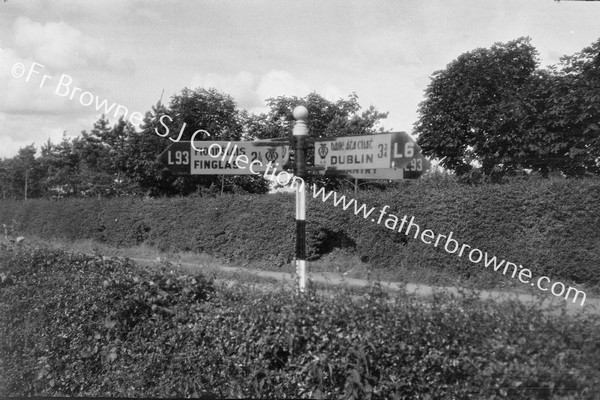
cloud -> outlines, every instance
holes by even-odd
[[[268,98],[283,96],[294,96],[303,97],[314,91],[331,100],[336,100],[344,96],[336,86],[328,83],[322,87],[311,88],[309,84],[296,77],[290,72],[278,70],[272,70],[261,76],[258,76],[249,72],[243,71],[233,75],[223,75],[216,73],[197,74],[193,76],[191,83],[192,87],[214,88],[232,96],[237,102],[239,107],[254,112],[263,112],[267,110],[264,101]]]
[[[162,0],[158,3],[154,0],[130,0],[126,1],[120,0],[86,1],[76,0],[38,0],[34,1],[14,1],[10,6],[19,9],[22,14],[31,15],[43,15],[44,17],[57,15],[65,19],[90,22],[91,21],[106,21],[109,17],[112,22],[126,20],[132,18],[137,19],[139,18],[157,21],[157,16],[162,20],[161,13],[166,9],[174,7],[178,0]]]
[[[232,96],[241,108],[249,109],[263,106],[262,100],[255,91],[257,79],[254,75],[248,72],[242,71],[235,75],[222,75],[215,73],[209,73],[202,75],[197,73],[192,79],[192,88],[200,87],[205,88],[214,88]]]
[[[0,113],[0,136],[2,143],[0,150],[0,157],[11,156],[15,154],[19,148],[35,142],[37,148],[49,138],[55,143],[61,140],[63,130],[68,130],[76,136],[82,126],[90,126],[90,121],[98,112],[92,107],[84,107],[75,96],[71,101],[68,97],[60,96],[55,93],[61,75],[53,73],[38,64],[33,68],[37,73],[32,73],[27,81],[27,77],[34,62],[31,58],[20,58],[14,49],[2,48],[0,52]],[[82,87],[79,80],[73,79],[72,87]],[[41,80],[46,73],[50,78],[45,81]]]
[[[17,56],[14,50],[5,48],[0,51],[0,92],[3,94],[0,97],[0,112],[7,114],[17,114],[28,115],[37,113],[42,114],[53,113],[51,112],[61,110],[60,99],[44,88],[40,88],[40,80],[38,75],[32,75],[27,83],[26,79],[30,68],[32,64],[32,59],[24,59]],[[36,66],[36,70],[40,71],[42,68]]]
[[[0,113],[0,120],[2,123],[0,126],[0,136],[2,139],[2,148],[0,148],[0,157],[11,157],[15,155],[19,149],[28,145],[34,143],[39,155],[39,148],[49,139],[54,143],[59,143],[62,139],[63,132],[67,129],[65,124],[59,117],[53,116],[47,116],[44,118],[34,118],[24,115],[18,116],[12,115],[8,119]],[[75,137],[79,132],[70,132]],[[29,129],[21,129],[26,125]]]
[[[134,66],[132,60],[120,59],[108,49],[106,45],[97,39],[87,36],[77,29],[63,22],[48,22],[44,24],[33,21],[26,17],[18,17],[14,24],[14,43],[17,49],[38,62],[56,70],[76,69],[89,68],[108,69],[118,72],[133,72]]]
[[[297,96],[301,97],[306,95],[311,92],[309,85],[297,78],[291,73],[284,71],[276,70],[272,70],[261,78],[256,90],[261,99],[265,99],[280,96]]]

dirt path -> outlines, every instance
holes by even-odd
[[[263,278],[272,279],[291,287],[296,284],[294,274],[287,272],[253,270],[239,267],[213,266],[207,267],[201,264],[186,262],[179,262],[178,264],[192,269],[203,270],[217,269],[225,272],[250,274]],[[437,287],[410,283],[406,284],[397,282],[379,281],[382,289],[386,292],[391,293],[404,290],[409,293],[424,297],[431,296],[436,291],[442,291],[456,295],[460,295],[461,288],[455,287]],[[564,303],[569,314],[574,314],[584,311],[600,314],[600,299],[587,298],[582,308],[580,302],[574,303],[570,300],[554,296],[548,292],[542,294],[544,298],[541,309],[556,306],[560,306]],[[340,287],[346,286],[356,288],[366,287],[373,283],[363,279],[348,278],[335,273],[309,273],[309,279],[313,282]],[[496,291],[475,290],[480,299],[500,301],[511,299],[517,299],[523,302],[539,302],[537,298],[531,294]],[[132,258],[135,262],[146,264],[155,262],[156,260],[137,258]]]
[[[161,259],[193,270],[209,272],[217,270],[234,274],[240,274],[253,275],[264,280],[259,285],[268,287],[270,279],[293,288],[296,284],[294,274],[287,272],[256,270],[240,267],[232,267],[208,261],[203,263],[195,262],[187,262],[165,259],[161,254]],[[430,296],[437,291],[441,291],[458,295],[463,291],[470,291],[456,287],[437,287],[419,284],[382,281],[378,281],[383,291],[390,293],[404,290],[408,293],[424,297]],[[554,296],[549,292],[539,292],[543,299],[542,309],[550,307],[566,305],[567,313],[574,314],[584,311],[600,315],[600,298],[587,297],[584,306],[563,298]],[[323,272],[309,273],[309,279],[313,282],[323,285],[330,285],[336,287],[364,288],[374,283],[363,279],[345,277],[339,273]],[[523,302],[539,302],[535,295],[524,293],[517,293],[508,291],[482,290],[475,290],[480,299],[500,301],[511,299],[517,299]],[[88,251],[73,243],[61,243],[38,239],[31,242],[35,246],[36,242],[69,251],[85,253],[91,255]],[[117,249],[103,249],[108,256],[127,257],[141,264],[149,265],[155,263],[157,259],[131,256],[115,251]],[[239,279],[233,277],[233,281]]]

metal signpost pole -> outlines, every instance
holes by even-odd
[[[305,184],[296,182],[296,246],[295,253],[296,271],[299,281],[299,291],[304,293],[306,286],[305,236],[305,214],[306,210],[305,203]],[[308,115],[308,110],[303,106],[298,106],[293,110],[293,115],[296,120],[293,130],[294,143],[295,147],[295,175],[302,179],[302,183],[306,178],[305,149],[305,139],[308,134],[306,119]]]

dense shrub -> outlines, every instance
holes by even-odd
[[[357,198],[371,207],[391,206],[389,212],[414,218],[421,228],[446,235],[452,230],[454,238],[488,253],[532,269],[534,276],[547,275],[554,280],[565,280],[592,286],[600,284],[600,274],[596,266],[600,264],[600,214],[597,209],[600,199],[600,180],[524,180],[502,185],[465,186],[446,180],[430,180],[402,183],[394,190],[361,192]],[[145,243],[163,250],[181,250],[207,253],[224,259],[273,268],[289,262],[294,256],[294,196],[287,194],[157,199],[69,200],[57,202],[38,200],[23,202],[1,201],[0,223],[10,224],[13,219],[17,221],[21,233],[51,238],[79,239],[92,238],[112,245],[127,246]],[[337,247],[347,247],[372,266],[381,269],[409,268],[448,272],[460,276],[476,275],[498,280],[500,274],[491,272],[462,258],[385,228],[348,211],[313,198],[309,191],[307,218],[307,257],[312,261]]]
[[[146,271],[129,261],[65,253],[53,250],[0,248],[0,272],[13,279],[0,290],[0,396],[110,396],[179,397],[212,395],[222,397],[387,399],[480,398],[543,399],[590,398],[600,390],[600,322],[596,316],[582,315],[571,317],[540,312],[536,305],[482,303],[467,294],[460,298],[439,294],[427,302],[402,294],[394,301],[371,294],[359,300],[340,293],[328,298],[316,294],[296,295],[282,290],[262,293],[239,286],[218,289],[205,277],[184,275],[165,266]]]

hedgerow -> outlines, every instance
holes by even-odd
[[[600,274],[595,266],[600,265],[600,215],[596,210],[600,200],[600,181],[596,179],[580,180],[523,180],[501,185],[466,186],[447,180],[429,180],[401,183],[398,188],[385,191],[363,191],[357,197],[359,202],[378,208],[373,215],[377,218],[379,208],[389,204],[391,214],[413,216],[421,228],[446,235],[452,230],[454,238],[475,248],[530,269],[535,276],[547,275],[553,279],[593,286],[600,285]],[[20,233],[73,240],[89,238],[115,246],[130,246],[143,243],[164,250],[203,252],[230,261],[252,264],[258,267],[275,268],[290,262],[294,255],[294,196],[289,194],[149,199],[77,199],[61,201],[29,200],[25,202],[0,201],[0,223],[18,222]],[[405,269],[440,271],[463,277],[480,276],[482,280],[499,281],[502,275],[468,262],[467,258],[449,254],[442,249],[385,228],[348,211],[313,198],[309,191],[307,205],[307,255],[309,260],[315,260],[337,247],[347,247],[375,269]],[[344,193],[349,199],[355,196],[351,193]]]
[[[536,304],[482,302],[465,293],[461,298],[437,293],[429,302],[401,293],[394,301],[374,294],[356,300],[342,293],[327,297],[311,292],[301,296],[282,289],[264,293],[241,286],[221,287],[202,275],[186,275],[165,264],[146,270],[127,260],[67,253],[56,250],[24,248],[18,249],[1,246],[0,251],[0,273],[4,275],[0,293],[0,397],[15,396],[215,397],[389,399],[431,399],[435,398],[488,399],[552,399],[592,398],[600,389],[600,321],[593,315],[570,316],[541,312]]]

